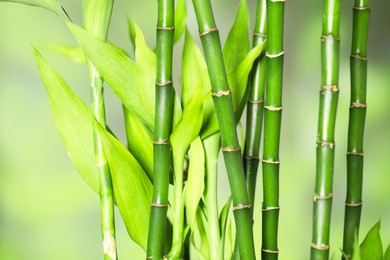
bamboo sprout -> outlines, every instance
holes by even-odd
[[[200,35],[208,69],[212,88],[212,96],[220,128],[222,148],[233,198],[233,206],[238,238],[240,256],[244,259],[255,259],[253,237],[251,219],[251,206],[248,199],[245,183],[245,179],[241,153],[241,149],[238,142],[234,112],[232,102],[231,93],[228,84],[222,54],[218,30],[215,24],[213,13],[210,1],[206,0],[193,0],[194,7],[198,24]]]
[[[164,237],[168,204],[168,194],[171,159],[171,147],[169,141],[169,137],[172,129],[173,94],[172,69],[172,60],[174,33],[174,0],[158,0],[158,13],[156,43],[157,69],[156,67],[156,84],[154,140],[154,174],[153,197],[151,207],[148,238],[147,253],[147,258],[156,259],[163,259]]]
[[[332,191],[334,160],[335,145],[334,140],[334,132],[338,98],[339,58],[339,52],[340,40],[339,31],[340,9],[340,0],[324,0],[323,5],[323,20],[321,44],[322,78],[321,82],[319,115],[317,139],[316,158],[316,175],[313,214],[313,229],[311,249],[311,259],[328,259],[329,255],[329,241],[330,221],[332,201]]]
[[[351,100],[349,120],[348,140],[347,161],[347,194],[345,206],[344,236],[343,247],[344,255],[347,259],[351,258],[353,250],[354,240],[358,238],[360,221],[362,206],[363,159],[363,141],[366,110],[367,61],[367,42],[370,12],[370,0],[355,0],[355,4],[353,10],[353,27],[352,44],[350,60],[351,86]]]
[[[255,62],[252,77],[251,88],[247,105],[247,111],[246,132],[244,154],[244,165],[248,195],[249,200],[252,206],[254,203],[257,174],[260,159],[259,156],[260,144],[262,128],[263,112],[264,100],[263,102],[264,94],[265,72],[265,59],[261,57]],[[255,28],[253,35],[253,46],[256,46],[266,40],[266,0],[258,0],[257,7]],[[254,205],[252,210],[252,217],[253,215],[253,211]]]
[[[263,220],[262,225],[262,255],[263,259],[277,259],[279,254],[277,242],[279,210],[279,149],[281,121],[282,101],[283,65],[284,56],[283,45],[284,0],[267,0],[266,4],[267,14],[267,30],[268,34],[266,60],[267,65],[266,70],[267,83],[265,89],[266,97],[264,107],[264,144],[262,164],[263,170],[263,201],[262,216]]]
[[[92,63],[88,61],[89,72],[91,79],[91,95],[92,111],[96,119],[94,122],[94,130],[93,134],[96,164],[99,182],[100,208],[101,218],[101,229],[103,241],[104,259],[117,259],[116,251],[115,230],[114,204],[113,191],[110,171],[106,156],[104,154],[102,142],[97,130],[96,120],[102,127],[106,128],[106,118],[105,113],[103,79]],[[102,40],[106,41],[108,32],[113,4],[113,0],[89,1],[87,0],[83,2],[83,12],[84,14],[83,21],[85,29],[91,32]]]

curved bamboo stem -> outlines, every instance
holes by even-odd
[[[369,25],[370,9],[370,0],[355,0],[353,11],[353,27],[352,44],[350,60],[351,88],[351,103],[349,117],[348,144],[347,157],[347,194],[345,208],[344,235],[343,248],[344,254],[349,260],[352,256],[354,241],[359,233],[359,229],[362,205],[363,164],[364,157],[363,148],[363,141],[366,112],[367,62],[367,42]]]
[[[313,215],[313,229],[311,251],[311,259],[328,259],[329,255],[329,241],[330,221],[332,201],[333,170],[334,166],[334,153],[335,149],[334,136],[335,123],[338,99],[339,57],[340,38],[339,33],[340,7],[340,0],[324,0],[323,5],[324,10],[321,43],[322,77],[320,95],[320,105],[318,126],[316,156],[316,176]]]
[[[169,138],[172,128],[173,93],[172,70],[172,60],[174,32],[174,0],[158,0],[158,14],[156,44],[157,65],[156,72],[156,84],[154,140],[154,176],[153,195],[151,207],[147,249],[147,259],[163,259],[164,238],[168,205],[168,194],[171,159],[171,147],[169,142]]]
[[[242,259],[255,259],[253,237],[251,219],[251,206],[248,199],[246,188],[241,152],[237,136],[235,119],[230,89],[229,90],[223,59],[218,30],[215,24],[211,4],[209,0],[193,0],[193,3],[199,28],[200,35],[212,86],[213,100],[220,128],[222,148],[233,198],[233,207],[239,244],[239,251]]]

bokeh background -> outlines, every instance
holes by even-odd
[[[85,65],[75,64],[56,54],[46,51],[42,46],[50,44],[77,44],[63,22],[54,15],[43,9],[16,4],[0,3],[0,227],[0,259],[21,260],[102,259],[102,250],[100,241],[98,196],[85,184],[71,163],[63,146],[51,113],[47,95],[41,82],[31,49],[31,45],[38,47],[49,61],[64,77],[72,88],[89,103],[89,87],[88,73]],[[311,235],[312,202],[315,174],[315,148],[320,80],[320,46],[322,1],[296,0],[286,1],[285,22],[285,68],[282,127],[280,184],[281,188],[280,237],[279,241],[280,259],[309,259]],[[390,241],[390,30],[389,1],[373,0],[369,38],[368,105],[365,138],[365,153],[364,202],[361,233],[365,234],[373,224],[381,218],[382,224],[381,234],[386,248]],[[353,0],[342,1],[341,36],[340,94],[336,127],[336,154],[334,174],[334,195],[332,215],[331,253],[336,259],[340,257],[344,208],[346,176],[346,144],[349,103],[349,59]],[[156,1],[132,1],[116,0],[109,37],[115,44],[131,52],[127,28],[127,17],[134,18],[141,27],[150,46],[154,48]],[[213,0],[214,10],[222,40],[226,39],[228,31],[233,22],[239,0]],[[121,218],[117,217],[119,259],[144,259],[144,253],[128,237]],[[120,139],[124,142],[123,117],[120,104],[111,91],[106,89],[108,122]],[[62,4],[74,22],[81,24],[81,14],[82,0],[61,0]],[[255,237],[260,253],[261,235],[261,216],[260,207],[262,191],[260,187],[256,199],[258,205],[255,218]],[[230,191],[221,162],[220,186],[221,206]],[[176,86],[180,87],[180,61],[183,38],[175,50],[176,68],[175,77]],[[188,25],[193,36],[198,34],[191,1],[187,1],[188,11]],[[255,1],[249,0],[252,26],[254,21]]]

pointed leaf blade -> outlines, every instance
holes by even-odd
[[[361,258],[361,259],[382,260],[383,258],[383,251],[382,244],[379,231],[380,231],[380,221],[378,221],[370,230],[367,234],[364,240],[360,246]]]
[[[57,0],[0,0],[0,2],[11,2],[24,4],[34,6],[41,7],[46,9],[56,14],[60,17],[65,20],[69,20],[69,19],[65,12]]]

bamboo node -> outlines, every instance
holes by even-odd
[[[349,207],[357,207],[362,206],[363,203],[362,202],[354,203],[347,203],[346,201],[345,205]]]
[[[212,96],[215,97],[227,96],[231,94],[231,91],[229,90],[223,90],[216,92],[212,92]]]
[[[159,87],[163,87],[168,85],[173,84],[173,81],[168,81],[164,82],[160,82],[162,83],[156,82],[155,85]]]
[[[255,36],[267,38],[267,34],[255,32],[253,32],[254,37]]]
[[[257,156],[244,156],[244,159],[249,160],[259,160],[261,159]]]
[[[166,30],[171,31],[175,30],[175,27],[173,26],[165,27],[167,26],[157,26],[156,29],[159,30]]]
[[[224,147],[222,148],[222,152],[236,152],[241,150],[241,147],[240,146],[236,148],[228,147]]]
[[[278,206],[270,206],[272,207],[268,207],[262,208],[262,210],[263,212],[267,211],[280,210],[280,207]]]
[[[316,141],[316,145],[324,146],[328,145],[330,149],[333,149],[335,147],[335,143],[334,142],[320,141]]]
[[[351,102],[350,108],[367,108],[367,104],[362,103],[358,102],[353,102],[352,104]]]
[[[207,29],[203,32],[198,35],[201,37],[208,34],[219,30],[216,28],[210,28],[208,29]]]
[[[270,111],[281,111],[282,109],[282,107],[270,106],[264,106],[264,109],[266,109]]]
[[[315,202],[318,200],[327,200],[333,198],[333,194],[331,193],[327,194],[329,195],[321,196],[316,193],[315,192],[313,199],[314,203]]]
[[[238,205],[233,207],[233,211],[244,209],[249,209],[251,208],[251,204],[246,205],[242,204],[240,204]]]
[[[153,144],[160,145],[170,145],[169,138],[163,140],[159,140],[153,141]]]
[[[338,92],[339,90],[338,86],[336,85],[325,85],[321,86],[321,91],[327,91]]]
[[[264,249],[262,247],[261,251],[265,253],[276,254],[280,253],[279,252],[279,250]]]
[[[248,103],[255,104],[259,104],[264,103],[264,100],[261,98],[260,100],[256,100],[248,99]]]
[[[277,58],[284,55],[286,53],[283,51],[276,54],[271,54],[267,52],[266,55],[266,57],[273,59],[273,58]]]
[[[352,58],[354,58],[366,61],[369,59],[366,57],[361,56],[358,54],[354,54],[349,56]]]
[[[269,160],[263,159],[262,161],[263,163],[274,164],[280,164],[280,161],[279,160],[275,161],[272,159],[267,159]]]
[[[153,203],[152,202],[151,207],[156,207],[161,208],[168,207],[168,204]]]
[[[321,35],[321,38],[322,40],[329,39],[337,41],[340,41],[340,38],[338,37],[336,37],[330,34],[328,35]]]
[[[363,6],[354,6],[353,9],[356,10],[371,10],[371,7]]]
[[[364,157],[364,153],[362,152],[347,152],[347,155],[357,155],[363,157]]]
[[[325,244],[322,244],[318,245],[314,243],[312,243],[311,246],[313,249],[321,250],[322,251],[326,251],[330,249],[330,246]]]

